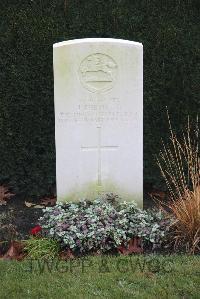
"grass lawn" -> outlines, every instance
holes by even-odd
[[[9,261],[0,261],[0,298],[22,298],[26,299],[31,298],[46,299],[50,298],[54,299],[59,298],[79,298],[83,299],[92,298],[139,298],[143,299],[148,298],[171,298],[181,298],[185,299],[193,298],[200,299],[200,256],[173,255],[171,256],[149,255],[122,256],[124,257],[106,256],[102,257],[100,256],[84,258],[62,262],[54,261],[46,263],[42,261],[25,261],[21,262]]]

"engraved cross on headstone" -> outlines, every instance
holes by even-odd
[[[98,133],[98,142],[97,146],[83,146],[80,148],[84,151],[90,151],[97,150],[98,152],[98,186],[102,186],[102,177],[101,168],[102,164],[101,151],[104,150],[115,150],[119,148],[118,146],[110,145],[102,145],[101,134],[101,127],[97,127]]]

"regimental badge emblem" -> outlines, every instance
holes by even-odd
[[[103,92],[108,90],[112,88],[116,80],[117,74],[117,70],[118,68],[116,62],[110,56],[103,54],[99,53],[95,53],[88,56],[82,61],[80,65],[79,72],[80,79],[84,87],[88,90],[92,92]]]

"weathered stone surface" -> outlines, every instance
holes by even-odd
[[[56,145],[57,193],[59,201],[77,200],[81,198],[95,198],[100,194],[111,192],[116,193],[124,200],[130,200],[135,199],[142,207],[143,197],[143,69],[143,51],[141,43],[112,39],[95,38],[69,41],[54,44],[54,74]]]

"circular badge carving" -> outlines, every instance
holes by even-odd
[[[99,53],[95,53],[88,56],[82,61],[80,65],[79,72],[80,79],[82,83],[85,88],[92,92],[104,91],[108,90],[112,88],[116,79],[117,71],[117,65],[115,61],[109,56],[104,54]]]

